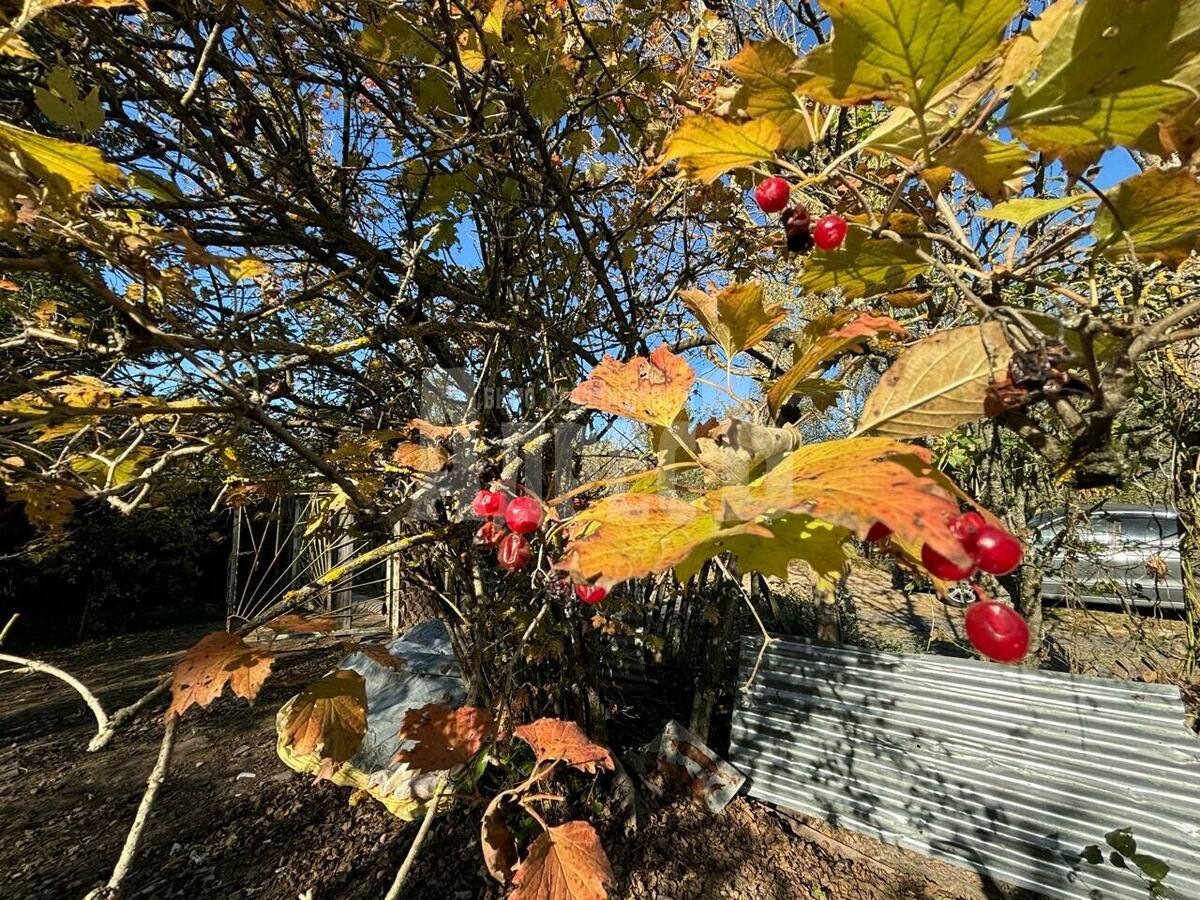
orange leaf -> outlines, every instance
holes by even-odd
[[[390,669],[398,671],[407,666],[407,660],[403,658],[392,655],[383,644],[365,644],[360,643],[351,645],[347,648],[350,652],[357,651],[363,653],[375,662]]]
[[[570,398],[575,404],[602,411],[614,413],[651,425],[670,426],[682,411],[695,378],[694,372],[683,358],[674,354],[663,344],[653,351],[648,359],[638,356],[624,364],[606,355],[585,381],[572,391]]]
[[[901,540],[917,546],[927,543],[942,555],[965,567],[970,561],[962,545],[949,531],[948,520],[959,512],[950,481],[930,466],[930,453],[927,449],[886,438],[847,438],[803,446],[789,454],[775,467],[753,485],[723,488],[706,495],[709,510],[718,523],[743,522],[796,511],[847,528],[863,539],[875,521],[882,522]]]
[[[469,762],[479,751],[494,729],[494,723],[489,710],[468,706],[452,709],[444,704],[429,704],[421,708],[408,710],[399,733],[401,739],[415,742],[416,746],[411,749],[401,749],[394,755],[393,762],[406,763],[412,768],[425,772],[445,770]]]
[[[556,567],[568,573],[575,582],[587,582],[609,587],[627,579],[641,577],[677,566],[696,553],[712,555],[722,539],[746,533],[770,536],[755,524],[740,524],[728,527],[715,519],[708,509],[677,498],[658,494],[627,493],[603,498],[577,515],[571,523],[572,539]]]
[[[397,445],[393,453],[393,460],[399,466],[423,473],[433,473],[441,471],[446,465],[449,460],[448,454],[439,446],[418,444],[409,442],[404,442]]]
[[[227,683],[234,694],[253,702],[271,670],[273,656],[269,652],[249,647],[240,636],[222,631],[207,635],[189,650],[176,666],[172,683],[172,701],[166,713],[167,718],[181,714],[192,705],[206,707],[221,694]]]
[[[338,764],[348,761],[358,748],[366,732],[366,691],[364,678],[354,670],[338,669],[305,688],[293,701],[283,726],[283,732],[295,752],[301,755],[320,752],[322,758]]]
[[[586,773],[595,774],[600,768],[613,770],[612,757],[607,749],[591,741],[575,722],[551,718],[542,718],[521,726],[514,730],[514,735],[529,744],[533,750],[539,764],[553,760],[560,760]]]
[[[307,618],[294,613],[289,613],[277,617],[267,622],[265,626],[277,633],[287,632],[294,633],[323,633],[335,630],[336,624],[333,619],[320,617],[312,618]]]
[[[796,358],[793,367],[772,386],[766,395],[772,416],[799,384],[815,372],[821,364],[843,353],[858,349],[865,340],[886,332],[907,337],[907,330],[891,317],[879,317],[866,313],[856,314],[850,311],[844,311],[815,320],[805,327],[804,332],[796,347]]]
[[[514,879],[516,888],[509,900],[607,900],[605,885],[615,882],[615,877],[606,854],[593,827],[585,821],[572,821],[560,826],[548,828],[532,844]]]
[[[477,420],[465,424],[455,425],[437,425],[420,418],[413,418],[406,423],[405,428],[412,430],[431,440],[440,441],[447,440],[455,436],[465,439],[470,437],[479,424]]]

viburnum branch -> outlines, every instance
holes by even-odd
[[[0,660],[17,664],[21,667],[13,672],[29,671],[47,674],[62,680],[78,693],[92,712],[96,720],[98,736],[109,727],[109,719],[99,700],[85,685],[72,675],[50,664],[0,652]],[[5,635],[16,617],[14,616],[4,630]]]
[[[386,895],[384,900],[396,900],[400,896],[400,891],[416,860],[419,850],[429,831],[437,811],[440,799],[447,784],[447,780],[444,776],[438,783],[430,799],[419,829]]]

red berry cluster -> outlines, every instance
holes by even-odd
[[[523,568],[532,557],[530,545],[525,535],[535,531],[540,527],[544,517],[541,503],[531,496],[520,496],[510,500],[503,492],[484,489],[477,493],[472,502],[472,510],[478,516],[487,519],[475,532],[474,541],[476,548],[482,552],[496,550],[497,565],[510,572]]]
[[[847,221],[837,214],[825,215],[812,224],[807,209],[802,205],[787,207],[790,194],[790,186],[786,180],[775,175],[760,183],[755,190],[755,199],[760,209],[766,213],[783,212],[781,217],[785,232],[788,250],[793,253],[808,253],[814,246],[825,251],[837,249],[842,243],[847,233]]]
[[[923,545],[921,553],[922,563],[931,574],[943,580],[956,581],[970,577],[976,569],[995,575],[1004,575],[1010,573],[1020,564],[1023,554],[1022,544],[1014,535],[988,523],[978,512],[968,512],[951,519],[948,524],[952,533],[960,542],[974,563],[965,569],[943,556],[928,545]]]

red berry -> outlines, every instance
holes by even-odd
[[[501,515],[504,511],[505,497],[502,493],[488,490],[480,490],[472,500],[472,509],[477,516],[488,518]]]
[[[477,550],[483,551],[494,549],[508,532],[504,527],[493,521],[486,521],[475,531],[473,538],[473,543]]]
[[[949,559],[943,556],[927,544],[922,546],[921,559],[924,566],[933,576],[946,581],[958,581],[969,577],[973,571],[973,567],[961,568]]]
[[[755,191],[755,200],[762,211],[766,213],[775,213],[783,209],[787,204],[790,192],[790,184],[782,177],[775,176],[766,179],[758,185]]]
[[[1026,622],[1014,609],[997,601],[988,599],[973,603],[967,609],[964,622],[965,632],[972,646],[984,656],[999,662],[1016,662],[1023,658],[1028,651],[1030,635]]]
[[[523,568],[529,561],[531,557],[531,552],[529,543],[521,534],[509,533],[500,541],[497,551],[497,563],[506,570],[511,572]]]
[[[532,497],[523,496],[516,498],[509,503],[504,513],[506,523],[511,530],[518,534],[525,534],[536,530],[542,522],[543,516],[543,511],[540,503]]]
[[[973,545],[968,548],[980,569],[995,575],[1004,575],[1010,573],[1020,564],[1023,554],[1022,544],[1015,536],[1004,530],[988,525],[978,531],[974,537]]]
[[[867,533],[865,540],[872,543],[881,541],[892,535],[892,529],[882,522],[877,521],[871,527]]]
[[[584,603],[590,605],[599,603],[606,597],[608,593],[607,589],[601,586],[595,586],[583,584],[579,584],[575,586],[575,595]]]
[[[977,512],[971,511],[950,519],[948,525],[951,532],[963,545],[966,550],[971,553],[978,533],[987,526],[986,520]]]
[[[841,245],[846,235],[848,226],[845,220],[840,215],[832,214],[818,219],[812,230],[813,241],[820,250],[833,250]]]

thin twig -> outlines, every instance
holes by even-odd
[[[109,727],[109,719],[97,697],[80,681],[68,673],[50,664],[17,656],[0,653],[0,661],[12,662],[21,666],[23,670],[38,672],[51,675],[63,681],[76,690],[91,710],[96,719],[98,736]],[[5,628],[5,634],[15,619],[15,615]]]
[[[178,721],[178,716],[171,716],[166,723],[158,757],[148,779],[146,789],[120,855],[109,880],[105,886],[89,893],[84,900],[97,900],[119,896],[122,882],[129,870],[136,855],[140,840],[158,792],[165,778],[173,751]]]
[[[431,798],[418,832],[405,857],[384,900],[395,900],[399,897],[402,886],[413,866],[420,848],[429,831],[437,809],[439,800],[447,783],[444,777],[438,784]]]

